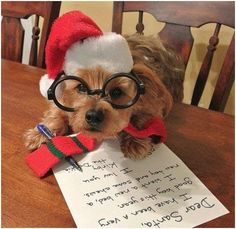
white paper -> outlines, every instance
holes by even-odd
[[[82,227],[152,227],[160,228],[165,227],[193,227],[201,224],[228,213],[229,212],[189,169],[166,145],[162,144],[155,147],[147,158],[139,161],[133,161],[124,157],[120,149],[117,141],[110,140],[104,142],[97,150],[76,158],[83,169],[83,172],[77,171],[64,162],[57,166],[54,170],[54,174],[77,226]]]

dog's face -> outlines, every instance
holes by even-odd
[[[141,118],[148,114],[149,117],[158,116],[165,117],[170,110],[172,103],[172,98],[171,96],[163,84],[155,74],[149,69],[143,65],[135,65],[133,71],[137,73],[145,86],[145,94],[140,96],[139,100],[132,106],[124,109],[118,109],[113,107],[110,102],[98,95],[87,95],[87,93],[83,93],[83,88],[80,88],[78,93],[78,82],[70,83],[66,84],[62,99],[66,101],[67,104],[73,104],[73,107],[76,107],[76,111],[72,112],[68,112],[69,124],[74,132],[81,132],[89,136],[96,138],[100,140],[108,138],[113,138],[126,127],[127,127],[133,115]],[[106,90],[113,91],[117,104],[127,103],[129,99],[133,97],[135,89],[128,79],[124,78],[117,78],[107,85]],[[98,89],[102,89],[105,80],[113,74],[100,67],[95,68],[97,69],[78,69],[77,74],[76,75],[86,81],[91,90]],[[126,96],[120,95],[120,87],[122,90]]]

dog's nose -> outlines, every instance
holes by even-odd
[[[92,110],[87,111],[85,117],[86,120],[88,124],[93,125],[91,126],[96,126],[100,124],[104,119],[104,113],[101,111],[100,110],[96,110],[92,109]]]

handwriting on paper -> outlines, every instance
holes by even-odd
[[[153,150],[147,158],[141,161],[133,161],[124,158],[118,147],[114,148],[111,155],[111,148],[105,145],[102,151],[101,149],[86,157],[79,162],[85,172],[81,173],[70,167],[62,169],[62,167],[57,168],[55,174],[62,191],[64,186],[74,184],[71,190],[78,189],[64,194],[73,215],[78,226],[83,227],[162,227],[195,226],[229,212],[224,207],[185,165],[182,161],[173,154],[165,145]]]
[[[149,170],[140,176],[134,177],[134,180],[129,179],[97,189],[97,188],[83,194],[87,199],[86,205],[93,207],[109,205],[113,202],[117,202],[114,207],[124,209],[128,210],[120,218],[116,217],[112,219],[106,218],[102,218],[97,221],[100,226],[109,226],[112,224],[117,224],[122,221],[127,220],[131,217],[150,212],[158,212],[158,209],[166,206],[175,205],[174,207],[182,203],[180,201],[187,201],[193,198],[189,193],[181,191],[186,188],[185,187],[193,184],[192,180],[188,177],[184,177],[180,182],[174,182],[176,178],[173,173],[178,173],[177,169],[181,166],[179,164],[169,165],[164,168],[159,168],[156,170]],[[99,180],[106,182],[104,179],[114,176],[116,177],[121,174],[126,174],[134,171],[128,168],[123,169],[119,169],[118,165],[114,162],[109,162],[105,159],[94,161],[90,163],[81,164],[83,168],[85,167],[95,171],[99,169],[103,170],[106,168],[111,168],[115,172],[106,173],[93,176],[82,180],[83,183],[95,183]],[[154,220],[145,222],[141,222],[141,226],[153,227],[154,226],[159,227],[162,222],[173,220],[176,222],[180,222],[183,220],[184,214],[203,208],[211,208],[216,205],[208,202],[207,197],[204,197],[198,202],[185,207],[184,212],[175,211]],[[141,202],[147,202],[148,206],[137,210],[127,209],[130,207]],[[119,202],[120,197],[129,193],[133,195],[124,202]],[[145,194],[140,196],[139,192],[144,189],[148,189],[153,191],[147,195]],[[161,199],[161,195],[169,193],[168,198]],[[169,186],[166,186],[167,182]],[[112,210],[116,211],[115,208]]]

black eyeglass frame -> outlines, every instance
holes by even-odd
[[[112,106],[113,108],[120,109],[124,109],[129,107],[135,104],[138,100],[140,96],[141,95],[145,93],[145,87],[143,83],[135,72],[131,71],[130,73],[126,73],[120,72],[122,73],[116,73],[112,75],[104,81],[104,83],[102,89],[97,89],[91,90],[88,85],[86,81],[81,78],[77,76],[70,75],[66,75],[63,71],[58,74],[56,78],[52,84],[49,88],[47,92],[48,100],[53,100],[56,105],[61,109],[69,112],[73,112],[76,110],[73,108],[65,107],[59,103],[55,95],[55,91],[57,87],[57,85],[64,81],[69,79],[79,81],[82,85],[86,87],[87,92],[86,90],[87,95],[98,95],[102,98],[106,96],[105,91],[106,85],[112,80],[116,78],[124,76],[131,79],[135,82],[137,90],[137,93],[135,97],[125,105],[120,105],[114,104],[110,101],[108,101]],[[60,76],[65,75],[62,77]]]

